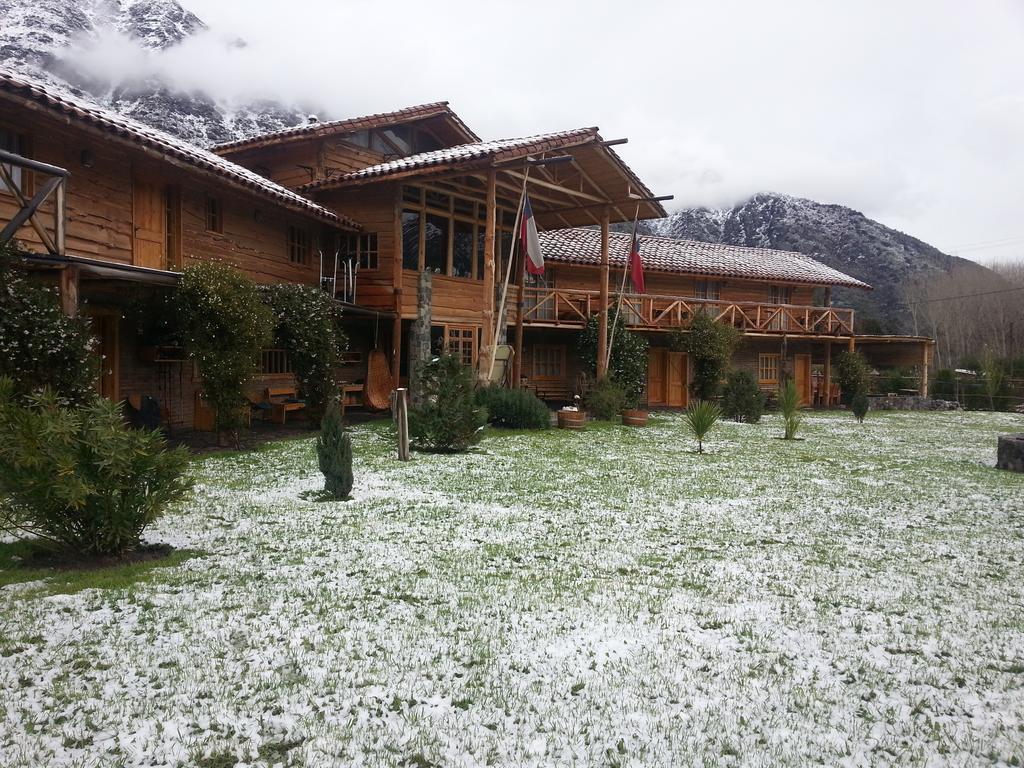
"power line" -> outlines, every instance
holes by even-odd
[[[983,247],[997,247],[1006,244],[1011,244],[1018,241],[1024,241],[1024,235],[1018,235],[1009,237],[984,241],[977,241],[954,247],[951,250],[955,252],[965,250],[970,250]]]
[[[906,302],[909,305],[922,304],[966,298],[971,298],[1001,294],[1024,290],[1024,285],[1011,288],[968,294],[940,297]]]

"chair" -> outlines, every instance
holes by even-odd
[[[495,346],[494,363],[492,368],[489,382],[491,385],[508,386],[512,367],[511,362],[514,356],[514,351],[511,345],[504,344]]]
[[[363,387],[363,401],[367,408],[371,410],[382,411],[390,408],[390,399],[391,393],[394,389],[394,382],[386,354],[379,350],[374,350],[369,353],[367,360],[367,373],[365,383]]]

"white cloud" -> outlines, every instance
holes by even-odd
[[[204,90],[226,101],[271,96],[314,105],[337,118],[445,98],[484,137],[519,135],[596,124],[607,138],[631,137],[621,154],[658,193],[675,193],[679,205],[721,205],[765,189],[850,205],[950,251],[962,244],[1024,235],[1019,209],[1024,190],[1024,7],[1013,0],[987,0],[967,7],[953,0],[868,1],[842,4],[803,0],[784,2],[568,2],[524,0],[515,4],[456,1],[434,3],[309,0],[186,0],[185,4],[211,25],[211,31],[161,54],[144,53],[122,40],[107,40],[77,60],[95,71],[164,74],[186,88]],[[994,251],[964,253],[976,259],[1003,254]],[[1024,240],[1003,250],[1024,254]],[[241,48],[228,44],[238,37],[249,43]]]

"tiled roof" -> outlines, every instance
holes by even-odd
[[[640,252],[645,268],[654,271],[808,284],[850,287],[870,290],[871,286],[799,253],[762,248],[755,248],[651,236],[638,236]],[[540,241],[545,259],[565,263],[599,265],[601,260],[601,232],[597,229],[572,228],[540,232]],[[630,245],[630,234],[610,232],[609,261],[613,267],[624,268]]]
[[[470,138],[479,139],[476,135],[450,108],[447,101],[441,101],[365,116],[332,121],[317,122],[267,133],[244,139],[223,143],[215,146],[211,149],[217,153],[231,153],[254,146],[320,136],[331,136],[401,124],[444,114]]]
[[[498,156],[507,153],[517,157],[579,144],[598,138],[597,128],[582,128],[576,130],[509,139],[469,143],[400,158],[337,176],[308,183],[298,188],[304,191],[327,187],[340,186],[362,180],[389,176],[393,174],[455,164]]]
[[[186,164],[200,171],[216,175],[237,187],[241,187],[293,210],[315,217],[333,224],[355,229],[360,228],[353,220],[341,216],[245,168],[164,132],[122,116],[4,69],[0,69],[0,90],[44,106],[51,111],[105,131],[130,144],[135,144]]]

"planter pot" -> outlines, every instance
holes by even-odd
[[[584,428],[586,420],[586,413],[582,411],[570,411],[560,410],[558,413],[558,427],[565,429],[575,429],[580,430]]]
[[[636,426],[646,426],[649,415],[647,411],[638,409],[626,409],[622,411],[621,417],[623,425]]]

